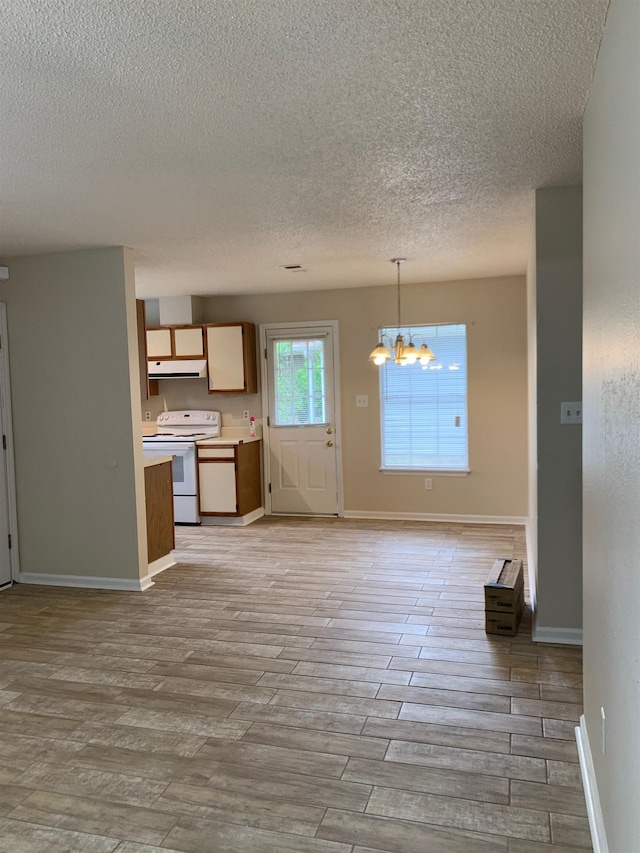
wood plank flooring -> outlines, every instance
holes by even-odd
[[[0,853],[168,853],[583,853],[591,848],[573,730],[582,708],[580,649],[531,643],[527,622],[514,639],[484,635],[483,585],[495,557],[524,557],[524,533],[521,527],[306,519],[263,519],[244,529],[177,527],[177,567],[157,577],[155,586],[144,594],[21,586],[0,593]]]

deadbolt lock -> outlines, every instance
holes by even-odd
[[[329,427],[328,429],[327,427],[326,433],[330,435],[331,433],[332,435],[333,431],[331,427]]]

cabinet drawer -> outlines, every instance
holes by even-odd
[[[231,459],[235,458],[235,448],[232,447],[228,448],[202,448],[198,447],[198,460],[209,459]]]

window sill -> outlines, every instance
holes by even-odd
[[[417,475],[423,476],[425,475],[449,477],[465,477],[471,472],[470,469],[418,469],[414,468],[410,469],[404,469],[380,467],[379,471],[386,475],[400,475],[404,476]]]

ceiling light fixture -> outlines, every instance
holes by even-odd
[[[418,360],[424,367],[431,361],[435,360],[435,356],[424,340],[421,335],[408,335],[408,342],[405,343],[405,337],[401,332],[401,302],[400,279],[400,265],[405,262],[406,258],[395,258],[390,260],[397,266],[397,313],[398,317],[396,338],[394,343],[386,333],[382,333],[378,344],[370,354],[369,360],[379,366],[392,358],[399,365],[415,364]],[[418,349],[415,345],[414,337],[422,338],[422,344]]]

